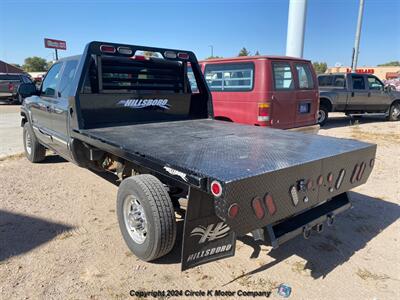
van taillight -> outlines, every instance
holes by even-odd
[[[258,121],[261,122],[266,122],[270,120],[269,111],[270,107],[270,103],[259,103],[258,106]]]

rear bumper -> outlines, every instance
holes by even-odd
[[[287,129],[290,131],[301,132],[305,133],[318,134],[319,128],[320,130],[320,126],[319,124],[315,124],[315,125],[306,126],[293,128]]]

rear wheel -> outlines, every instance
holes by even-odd
[[[126,243],[130,250],[139,258],[145,261],[150,261],[156,259],[165,255],[171,251],[174,245],[176,237],[176,226],[175,215],[173,205],[168,193],[161,182],[155,176],[144,174],[127,178],[123,180],[118,189],[117,204],[117,212],[118,220],[121,232]]]
[[[324,126],[328,118],[328,110],[324,105],[320,105],[320,107],[318,113],[318,119],[317,121],[320,126]]]
[[[400,103],[398,102],[392,104],[389,110],[388,120],[391,121],[398,121],[400,118]]]
[[[45,147],[39,143],[36,137],[33,132],[32,128],[29,123],[30,122],[26,122],[24,125],[23,130],[23,141],[25,153],[25,155],[30,162],[37,163],[43,161],[45,157],[45,153],[46,151]]]

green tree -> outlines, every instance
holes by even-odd
[[[257,50],[254,55],[257,56],[261,55],[260,54],[258,50]]]
[[[400,61],[391,61],[383,64],[379,64],[376,66],[400,66]]]
[[[239,56],[248,56],[250,55],[250,51],[248,51],[244,46],[240,51],[238,55]]]
[[[325,62],[313,62],[313,66],[317,74],[321,74],[326,72],[327,68],[327,63]]]
[[[43,72],[47,70],[48,69],[48,65],[47,61],[43,58],[35,56],[31,57],[29,57],[25,59],[24,63],[23,68],[26,72]]]
[[[221,56],[210,56],[204,59],[207,59],[205,60],[213,59],[224,58]]]

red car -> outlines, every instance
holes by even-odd
[[[290,129],[295,128],[302,131],[317,132],[319,128],[317,124],[317,115],[319,104],[318,82],[311,61],[298,58],[279,56],[251,56],[247,57],[240,57],[206,60],[200,62],[206,80],[212,93],[215,119],[259,126],[269,126],[282,129]]]

